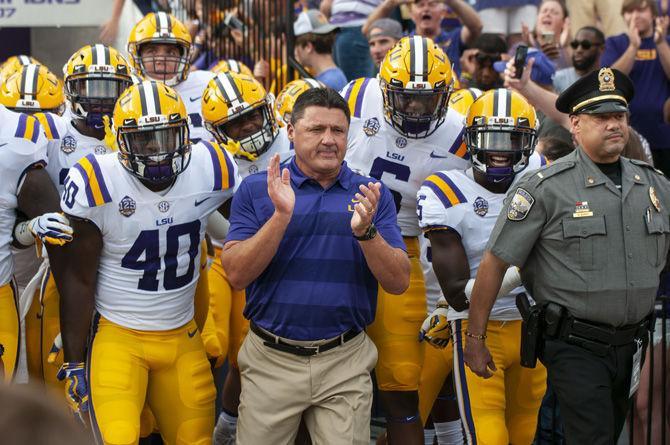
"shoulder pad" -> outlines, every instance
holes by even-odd
[[[571,169],[575,167],[576,163],[570,159],[565,161],[560,161],[554,162],[547,166],[541,169],[528,178],[529,181],[532,181],[538,184],[546,179]]]
[[[422,184],[422,186],[431,189],[435,195],[439,198],[445,208],[448,208],[468,201],[465,196],[460,190],[452,179],[444,172],[436,172],[426,178]]]
[[[62,122],[60,116],[54,115],[48,112],[40,112],[33,115],[40,123],[43,131],[45,135],[48,140],[61,139],[64,135],[66,131],[65,127]]]
[[[104,205],[113,201],[112,199],[97,158],[92,153],[80,159],[81,160],[71,168],[78,170],[84,182],[86,199],[88,207],[95,207]]]
[[[18,119],[15,133],[13,137],[26,139],[36,143],[42,130],[41,126],[38,120],[34,116],[21,113]]]
[[[636,159],[627,158],[632,164],[650,169],[659,174],[663,176],[665,176],[664,174],[661,170],[657,169],[648,163],[644,161]]]
[[[349,83],[343,91],[343,96],[349,107],[350,113],[352,117],[360,118],[362,113],[363,103],[366,90],[370,82],[375,79],[369,78],[359,78]]]
[[[217,142],[201,140],[198,144],[202,144],[207,149],[211,162],[214,182],[212,191],[216,191],[229,189],[233,189],[235,185],[235,169],[234,162],[224,148],[221,147]]]

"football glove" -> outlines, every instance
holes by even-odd
[[[73,240],[73,230],[68,219],[62,213],[53,213],[46,213],[33,219],[28,222],[28,228],[33,236],[41,240],[45,244],[57,245],[61,246]]]
[[[86,426],[87,422],[85,418],[89,410],[89,392],[86,377],[85,362],[64,362],[58,373],[57,378],[61,381],[65,380],[65,392],[67,401],[76,418]]]
[[[419,341],[427,340],[432,346],[439,348],[443,348],[447,346],[451,337],[451,331],[449,323],[447,320],[448,305],[443,296],[438,301],[436,309],[424,320],[419,335]]]
[[[104,139],[105,145],[113,151],[118,151],[118,146],[116,136],[113,130],[111,120],[108,115],[103,115],[102,118],[103,121],[105,134]]]
[[[48,355],[47,362],[50,364],[55,364],[58,356],[63,346],[61,333],[59,333],[55,338],[51,348]]]

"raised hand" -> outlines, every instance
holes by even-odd
[[[670,19],[668,16],[660,16],[655,19],[654,42],[658,44],[666,40],[668,32],[668,26]]]
[[[268,193],[271,200],[275,207],[275,212],[280,215],[290,218],[293,212],[295,201],[295,194],[291,186],[289,169],[285,168],[281,171],[279,159],[279,155],[275,154],[272,158],[268,167],[267,172]]]
[[[354,208],[354,212],[351,221],[351,229],[355,236],[362,236],[372,223],[375,212],[376,213],[378,202],[380,197],[381,183],[375,183],[369,182],[367,186],[361,184],[359,187],[360,193],[356,193],[355,197],[358,201]]]

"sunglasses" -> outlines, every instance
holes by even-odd
[[[590,47],[596,46],[596,47],[601,45],[601,43],[594,43],[590,41],[586,40],[579,41],[577,40],[573,40],[570,44],[571,48],[576,50],[580,45],[584,50],[588,50],[592,48]]]
[[[501,56],[498,54],[491,54],[481,53],[481,52],[476,54],[475,58],[478,63],[482,64],[486,64],[487,62],[492,64],[496,62],[501,60]]]

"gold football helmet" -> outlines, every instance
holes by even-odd
[[[534,149],[537,138],[537,131],[538,121],[535,110],[522,95],[514,91],[502,88],[488,91],[473,102],[469,108],[466,120],[465,136],[466,144],[471,155],[474,169],[485,175],[488,181],[493,182],[511,181],[513,177],[527,167],[529,159]]]
[[[190,57],[192,42],[191,36],[186,26],[173,15],[162,12],[148,14],[139,21],[130,32],[127,48],[128,52],[131,56],[134,68],[144,77],[153,80],[161,81],[167,85],[173,86],[185,80],[188,76],[190,65]],[[175,54],[169,54],[169,51],[163,52],[158,46],[165,45],[176,48]]]
[[[85,46],[73,54],[64,67],[65,94],[71,107],[73,117],[77,119],[84,119],[88,127],[103,128],[103,115],[111,116],[116,101],[123,91],[131,85],[130,68],[125,58],[114,48],[100,44]]]
[[[444,121],[453,80],[451,63],[445,53],[430,39],[419,36],[403,37],[386,55],[380,66],[379,79],[383,97],[385,118],[392,127],[408,138],[425,138],[434,132]]]
[[[2,85],[0,89],[0,103],[6,107],[15,111],[27,113],[48,112],[60,115],[64,109],[63,83],[43,65],[29,64],[21,67],[21,69],[9,77]]]
[[[467,115],[469,108],[476,99],[480,97],[483,93],[482,91],[476,88],[468,88],[464,89],[460,89],[453,92],[450,97],[449,103],[449,107],[464,116],[468,116]]]
[[[186,169],[190,161],[191,146],[189,141],[188,116],[184,102],[174,90],[164,84],[153,81],[146,81],[131,86],[122,93],[117,102],[113,112],[112,127],[119,148],[118,155],[123,166],[132,174],[141,180],[156,184],[163,184],[169,182]]]
[[[240,74],[244,74],[253,77],[253,74],[250,68],[245,64],[237,60],[233,59],[225,59],[220,61],[213,67],[209,70],[217,74],[221,72],[232,72]]]
[[[24,66],[29,64],[42,65],[42,63],[32,57],[24,55],[19,55],[15,56],[12,56],[5,60],[0,66],[0,85],[13,74],[18,71]]]
[[[275,104],[275,110],[279,126],[283,127],[290,123],[291,115],[293,107],[296,101],[301,94],[306,91],[313,88],[324,88],[325,85],[314,79],[309,78],[305,79],[299,79],[289,82],[278,95]]]
[[[218,74],[208,84],[202,96],[202,114],[205,121],[205,126],[222,145],[227,145],[229,139],[239,142],[241,151],[238,155],[254,158],[266,152],[278,134],[279,129],[274,115],[273,106],[274,99],[255,78],[242,74],[227,72]]]

